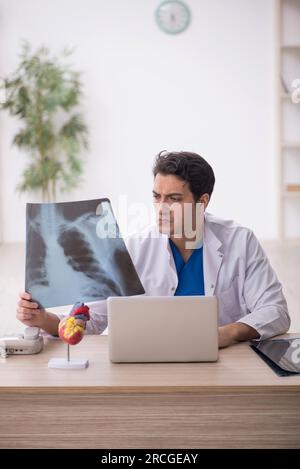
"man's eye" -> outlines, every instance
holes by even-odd
[[[174,197],[170,197],[170,200],[177,202],[181,202],[179,201],[182,199]]]
[[[159,197],[159,195],[157,194],[153,194],[153,198],[158,199]]]

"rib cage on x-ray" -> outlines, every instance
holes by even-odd
[[[119,235],[119,231],[108,199],[100,199],[87,201],[50,204],[27,204],[26,274],[25,288],[42,307],[47,307],[72,304],[77,301],[92,302],[112,296],[118,296],[140,294],[144,291],[123,241]]]

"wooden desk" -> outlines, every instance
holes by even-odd
[[[90,368],[83,370],[55,370],[46,368],[49,358],[65,355],[65,345],[58,340],[46,340],[44,352],[34,356],[10,356],[6,359],[0,359],[0,448],[69,448],[79,445],[84,448],[247,448],[255,447],[274,448],[300,448],[300,375],[280,378],[244,343],[221,350],[218,363],[159,364],[111,364],[108,359],[107,336],[86,336],[82,342],[71,350],[72,356],[89,358]]]

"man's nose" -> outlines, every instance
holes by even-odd
[[[160,216],[161,215],[169,215],[170,213],[170,204],[166,202],[160,202],[158,205],[157,210]]]

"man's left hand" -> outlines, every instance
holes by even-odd
[[[255,329],[248,325],[240,322],[237,322],[218,327],[219,337],[219,348],[224,348],[241,341],[245,341],[259,338],[259,333]]]

